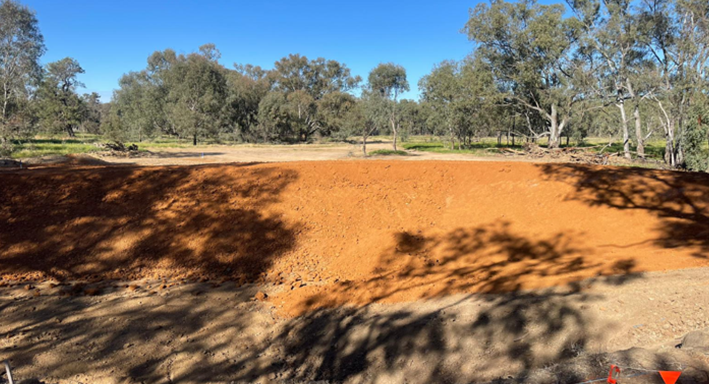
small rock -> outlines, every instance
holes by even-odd
[[[101,290],[98,288],[92,287],[94,288],[88,288],[84,290],[85,295],[91,296],[95,296],[101,293]]]
[[[254,296],[256,300],[261,301],[263,301],[268,297],[267,294],[261,291],[257,292],[255,296]]]
[[[709,328],[704,330],[693,331],[684,336],[682,341],[681,348],[686,349],[684,348],[702,349],[709,350]]]

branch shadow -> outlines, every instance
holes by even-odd
[[[636,210],[645,211],[657,216],[662,221],[655,230],[660,234],[652,241],[660,247],[673,248],[692,247],[696,250],[693,255],[698,258],[709,260],[709,175],[702,173],[692,173],[672,171],[663,171],[634,168],[600,167],[571,164],[537,164],[549,180],[553,180],[575,185],[576,193],[570,198],[584,202],[590,205],[611,207],[622,210]]]
[[[151,277],[170,271],[171,277],[227,279],[254,282],[272,264],[273,260],[294,247],[300,223],[284,223],[279,212],[270,211],[269,206],[278,201],[280,192],[299,176],[295,171],[245,164],[232,165],[148,168],[115,166],[95,169],[59,170],[45,170],[28,173],[4,174],[0,191],[0,247],[0,275],[10,278],[74,280],[133,279]]]
[[[582,232],[569,231],[542,238],[531,239],[513,229],[510,221],[500,221],[468,228],[459,228],[444,234],[405,231],[395,233],[393,246],[380,255],[378,264],[373,267],[373,277],[363,281],[338,281],[312,294],[300,297],[300,302],[290,303],[289,312],[301,314],[320,308],[331,308],[350,304],[363,305],[375,302],[394,302],[437,297],[461,293],[504,293],[572,284],[575,288],[582,279],[589,285],[595,277],[615,275],[619,283],[639,276],[634,259],[630,258],[609,262],[595,258],[595,250],[577,246],[577,239],[583,236]]]

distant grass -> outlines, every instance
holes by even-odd
[[[457,145],[451,150],[450,143],[445,143],[441,141],[419,140],[414,139],[402,145],[405,149],[410,150],[423,151],[439,153],[458,153],[473,154],[483,156],[487,156],[495,154],[494,149],[507,148],[521,150],[524,141],[519,139],[515,141],[515,145],[508,144],[504,137],[501,145],[497,143],[497,138],[482,138],[478,141],[459,149]],[[611,145],[606,147],[607,139],[597,138],[589,138],[580,144],[572,142],[569,143],[569,147],[588,147],[590,151],[609,153],[618,153],[623,152],[623,146],[621,142],[615,142]],[[662,160],[664,155],[664,142],[655,140],[645,144],[645,153],[647,158],[652,159]],[[562,140],[562,148],[567,147],[565,140]],[[543,142],[538,144],[544,148],[547,144]],[[631,151],[636,153],[636,148],[631,146]]]
[[[32,139],[18,142],[15,147],[15,151],[11,155],[12,158],[19,159],[47,156],[76,154],[93,152],[102,150],[94,144],[101,141],[94,135],[88,135],[84,134],[71,138],[42,136]]]
[[[381,150],[376,150],[368,153],[370,155],[377,156],[375,155],[384,156],[406,156],[410,155],[406,151],[398,150],[380,149]]]
[[[419,142],[417,143],[406,143],[402,146],[408,150],[424,151],[428,152],[452,154],[472,154],[480,156],[488,156],[492,153],[486,149],[488,148],[495,148],[495,146],[482,145],[478,146],[473,146],[466,148],[457,149],[457,147],[450,149],[450,146],[441,142]],[[519,146],[515,146],[515,148],[519,148]]]

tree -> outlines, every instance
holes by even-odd
[[[351,76],[350,71],[345,65],[333,60],[326,60],[322,58],[311,60],[304,56],[298,55],[290,55],[275,63],[275,67],[270,74],[273,84],[273,92],[277,92],[282,95],[264,98],[259,108],[259,123],[262,129],[273,132],[275,127],[280,134],[295,135],[290,137],[279,136],[279,141],[296,141],[305,142],[309,140],[311,136],[325,128],[327,124],[321,119],[328,114],[319,113],[321,106],[328,103],[325,96],[337,93],[346,93],[356,87],[361,80],[358,76]]]
[[[368,81],[370,90],[380,93],[379,95],[390,101],[389,111],[389,122],[393,136],[393,150],[397,151],[397,136],[400,124],[398,117],[398,111],[399,107],[397,98],[403,93],[410,90],[406,75],[406,71],[402,66],[391,63],[381,63],[369,73]]]
[[[631,2],[624,0],[566,0],[572,9],[585,24],[586,33],[582,37],[584,48],[598,55],[603,64],[594,75],[599,89],[593,91],[599,94],[602,100],[608,100],[618,108],[620,115],[624,154],[626,158],[631,159],[629,119],[626,112],[626,102],[630,100],[633,110],[633,118],[635,122],[635,139],[638,156],[644,158],[644,139],[640,111],[641,93],[645,93],[643,75],[648,63],[646,59],[647,52],[640,43],[642,38],[639,17],[632,13]]]
[[[499,107],[496,103],[499,97],[490,71],[481,60],[472,57],[462,62],[445,61],[435,66],[431,73],[423,77],[419,83],[419,87],[422,93],[422,99],[430,106],[432,113],[430,117],[444,126],[450,141],[450,148],[453,149],[457,140],[459,149],[464,145],[470,145],[472,138],[482,133],[490,133],[488,128],[491,124],[491,116],[499,117]]]
[[[350,112],[355,107],[356,99],[352,94],[341,92],[333,92],[325,95],[319,102],[317,113],[317,118],[321,123],[321,127],[320,131],[323,136],[336,137],[343,140],[347,139],[348,134],[345,128],[347,119],[351,116]]]
[[[459,74],[459,68],[458,63],[451,61],[444,61],[434,67],[431,73],[425,76],[420,80],[419,85],[422,95],[422,99],[430,104],[433,111],[437,114],[436,118],[442,122],[448,133],[450,141],[450,147],[452,150],[455,142],[456,133],[455,120],[455,101],[463,97],[461,88],[462,84]]]
[[[388,123],[390,112],[389,100],[384,97],[380,92],[373,92],[367,87],[362,93],[360,100],[350,114],[349,119],[353,132],[357,132],[362,138],[362,150],[365,157],[367,156],[367,141],[370,136],[383,126]]]
[[[148,66],[144,71],[127,73],[120,80],[120,89],[115,92],[113,106],[116,110],[112,116],[111,129],[122,129],[130,132],[124,137],[135,137],[140,138],[151,135],[156,131],[180,137],[190,137],[195,146],[200,138],[215,137],[229,125],[230,119],[228,107],[229,95],[227,81],[227,72],[217,61],[220,55],[212,43],[200,46],[200,53],[193,53],[186,55],[178,55],[170,49],[153,53],[148,59]]]
[[[579,52],[575,49],[578,36],[581,30],[581,23],[574,18],[564,18],[565,8],[562,4],[550,5],[540,5],[534,0],[523,1],[512,3],[501,0],[492,0],[490,4],[480,4],[471,11],[469,20],[464,29],[470,40],[478,44],[476,55],[489,64],[495,75],[499,88],[505,90],[511,99],[532,111],[537,112],[548,124],[549,147],[554,148],[559,147],[561,135],[568,122],[574,106],[583,95],[583,91],[572,86],[574,78],[583,66],[585,60],[574,58]]]
[[[177,62],[171,67],[170,77],[174,80],[168,92],[168,110],[176,130],[180,136],[192,137],[193,145],[197,145],[198,139],[203,137],[214,136],[226,124],[225,117],[225,108],[227,97],[227,84],[224,72],[213,58],[219,56],[212,53],[206,56],[202,54],[190,54],[186,56],[179,55]]]
[[[427,124],[428,114],[428,109],[418,102],[413,100],[404,99],[400,101],[400,116],[401,132],[407,134],[422,135],[433,134],[431,127]]]
[[[81,98],[81,104],[84,109],[83,113],[84,119],[80,127],[86,132],[99,135],[101,122],[108,109],[100,101],[100,97],[95,91],[90,94],[84,94]]]
[[[67,57],[61,60],[50,63],[46,66],[45,73],[39,88],[40,122],[45,129],[52,132],[64,132],[71,137],[75,137],[75,129],[83,122],[85,110],[76,89],[84,86],[78,79],[78,75],[84,73],[83,69],[75,59]]]
[[[230,115],[230,133],[234,134],[237,139],[244,141],[254,141],[260,137],[257,130],[258,124],[259,105],[271,88],[273,82],[271,77],[268,72],[257,66],[234,64],[235,70],[227,72],[227,83],[228,91],[227,110]]]
[[[32,89],[41,76],[41,68],[39,64],[39,59],[45,51],[43,37],[39,30],[35,13],[28,8],[12,0],[1,0],[0,5],[0,109],[0,156],[7,155],[12,151],[12,140],[18,135],[26,134],[31,126],[32,115],[30,111],[30,97]]]
[[[688,134],[694,138],[693,129],[702,129],[702,124],[695,124],[689,115],[689,111],[702,102],[708,85],[706,69],[709,64],[709,28],[709,3],[703,0],[649,0],[643,2],[639,22],[643,37],[642,41],[654,62],[654,67],[651,73],[653,86],[649,98],[655,102],[665,133],[666,142],[665,159],[670,166],[686,166],[685,152],[688,145],[696,145],[697,140],[688,140]]]

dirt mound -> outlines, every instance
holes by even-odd
[[[281,292],[267,298],[285,314],[299,314],[314,308],[375,302],[395,302],[465,292],[502,292],[572,283],[590,277],[704,266],[709,265],[709,176],[699,174],[579,165],[465,162],[339,161],[180,167],[102,167],[34,170],[3,173],[0,185],[0,273],[6,279],[135,279],[148,277],[201,278],[282,284]]]

